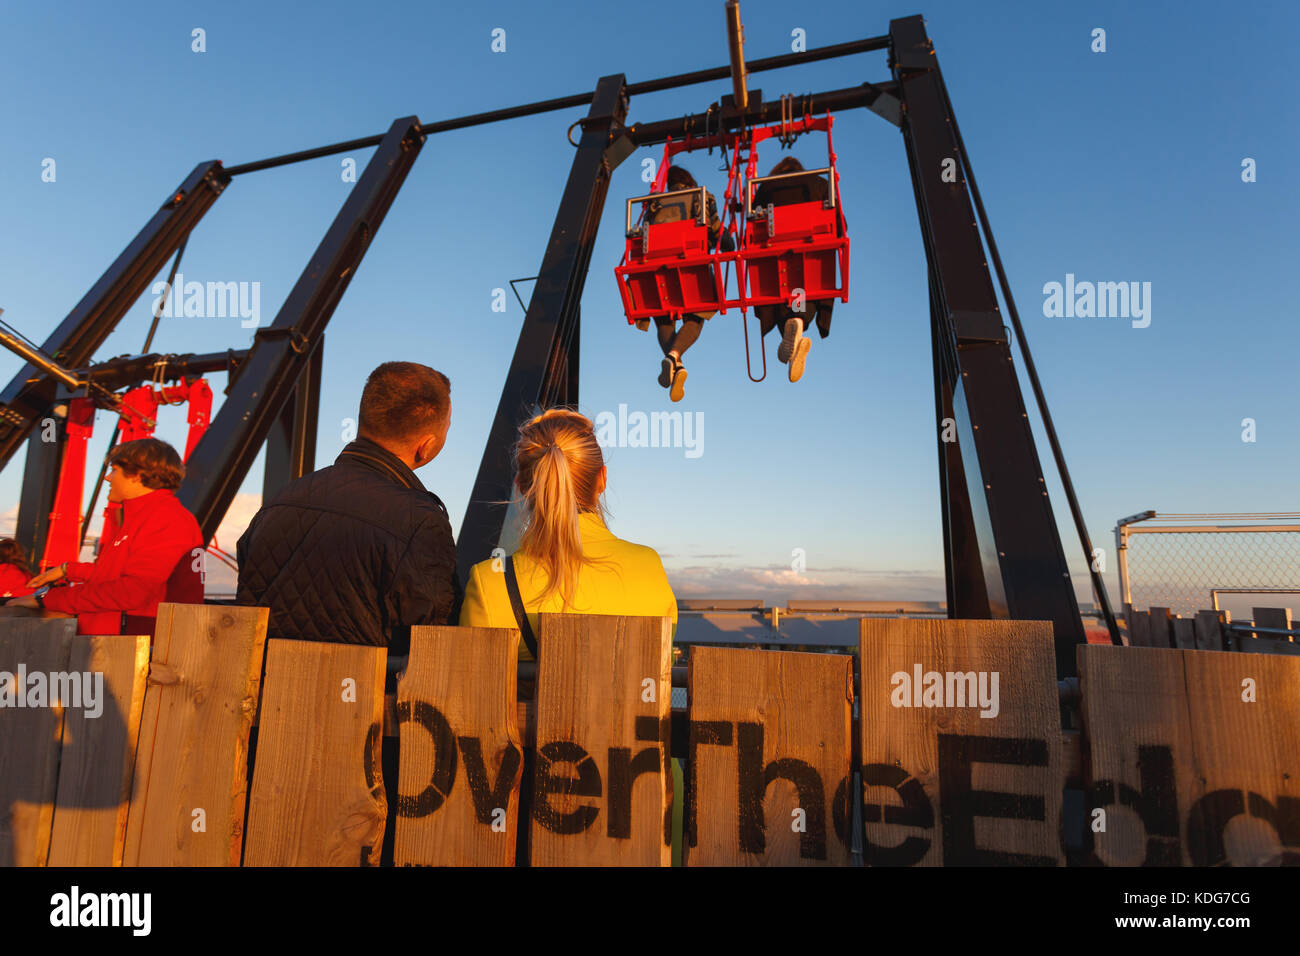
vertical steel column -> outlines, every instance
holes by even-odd
[[[416,116],[394,120],[270,327],[259,330],[253,346],[227,390],[227,397],[187,462],[187,474],[177,497],[197,518],[206,541],[210,541],[259,450],[314,357],[316,346],[425,141]]]
[[[954,390],[959,378],[953,341],[945,326],[941,291],[932,267],[927,270],[929,278],[932,360],[934,377],[941,513],[943,534],[947,612],[950,619],[984,619],[994,617],[990,601],[990,582],[986,581],[977,539],[960,450],[955,438]],[[923,233],[930,234],[918,192],[916,196]],[[999,609],[1006,605],[999,582],[992,583]],[[910,141],[905,140],[910,158]]]
[[[578,400],[579,305],[612,171],[634,148],[622,130],[627,108],[624,76],[620,74],[602,78],[598,83],[540,269],[465,514],[457,544],[459,574],[464,582],[473,564],[488,557],[500,541],[513,479],[512,452],[521,418],[535,405],[573,404]]]
[[[946,413],[949,390],[958,439],[955,450],[940,447],[942,487],[951,540],[946,559],[950,581],[969,577],[977,553],[990,617],[1053,622],[1058,678],[1076,675],[1075,646],[1085,641],[1083,626],[1015,370],[944,97],[937,61],[920,16],[891,21],[891,65],[903,105],[902,125],[930,272],[935,280],[935,345],[955,360],[956,381],[936,383],[937,405]],[[959,585],[949,585],[955,611],[963,602]]]
[[[275,422],[267,439],[262,500],[268,503],[290,482],[314,470],[324,343],[323,334],[300,376],[290,400],[286,402]]]
[[[28,440],[15,533],[15,539],[27,557],[31,567],[37,568],[43,554],[56,494],[66,440],[66,419],[57,418],[52,413],[46,417],[52,421],[51,433],[53,440],[48,442],[42,440],[42,433],[47,430],[42,419],[35,420],[33,432]]]

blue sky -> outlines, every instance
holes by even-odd
[[[1114,520],[1147,507],[1169,512],[1293,510],[1300,457],[1294,304],[1285,276],[1295,271],[1300,200],[1293,176],[1300,144],[1294,59],[1268,52],[1300,26],[1296,5],[1277,3],[784,3],[744,0],[748,57],[788,53],[796,27],[813,47],[886,32],[890,17],[925,14],[1095,544],[1106,547],[1112,588]],[[8,4],[0,14],[0,222],[0,301],[5,320],[42,342],[194,165],[210,158],[234,164],[383,131],[399,115],[430,121],[591,89],[600,76],[622,71],[630,83],[726,63],[723,4],[667,0],[652,12],[672,29],[649,29],[651,9],[639,4],[226,3]],[[837,305],[831,339],[814,339],[804,380],[791,386],[769,340],[767,381],[747,381],[739,314],[714,317],[690,354],[687,400],[674,407],[658,384],[659,350],[624,321],[612,272],[621,255],[622,196],[642,194],[640,151],[615,172],[583,300],[582,404],[586,413],[677,409],[702,416],[704,445],[697,458],[678,448],[609,448],[611,528],[661,551],[679,594],[933,599],[943,595],[925,261],[900,133],[863,109],[836,119],[842,193],[853,244],[852,300]],[[505,313],[492,311],[492,291],[537,271],[573,154],[563,135],[585,107],[431,137],[328,328],[317,464],[333,461],[369,369],[391,358],[426,362],[452,378],[453,425],[445,452],[419,474],[460,523],[523,315],[512,295]],[[238,178],[193,234],[182,269],[188,280],[260,282],[262,324],[269,324],[348,191],[338,156]],[[1044,317],[1043,285],[1076,280],[1151,282],[1151,326],[1116,319]],[[767,98],[889,79],[885,52],[753,76]],[[154,348],[180,353],[247,347],[252,335],[236,318],[166,318]],[[702,110],[730,89],[726,81],[633,98],[628,121],[652,121]],[[1079,593],[1087,595],[1083,560],[1040,428],[1034,426]],[[146,293],[98,356],[139,352],[154,298]],[[228,549],[261,490],[260,460],[220,538]],[[701,182],[722,193],[717,155],[682,160]],[[0,511],[17,504],[21,454],[0,475]],[[183,442],[184,411],[165,412],[160,437]],[[102,413],[90,459],[99,460],[112,422]],[[825,141],[809,136],[793,152],[815,161]],[[1257,182],[1242,183],[1243,158],[1256,160]],[[192,29],[206,30],[206,53],[192,52]],[[1256,442],[1242,442],[1242,419],[1256,420]],[[1106,30],[1106,53],[1090,51],[1096,27]],[[493,29],[506,30],[506,52],[491,51]],[[0,373],[7,382],[20,362],[2,355]],[[56,181],[41,181],[44,159],[56,160]],[[790,570],[793,550],[804,549],[806,571]]]

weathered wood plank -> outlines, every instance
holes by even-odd
[[[248,736],[256,711],[269,610],[264,608],[170,604],[160,605],[141,722],[123,862],[127,866],[236,866],[240,862],[246,797]]]
[[[47,620],[9,616],[0,625],[0,866],[44,866],[48,860],[65,709],[51,706],[50,675],[68,673],[71,642],[76,628],[75,619]]]
[[[1174,616],[1171,621],[1174,646],[1180,649],[1195,649],[1196,643],[1194,619]]]
[[[1095,861],[1108,865],[1209,865],[1300,864],[1300,835],[1290,809],[1300,797],[1300,661],[1281,657],[1151,649],[1119,654],[1104,646],[1079,647],[1083,718],[1091,755],[1087,811]]]
[[[451,627],[416,627],[412,628],[410,662],[398,686],[397,714],[400,728],[400,760],[394,857],[395,865],[456,866],[511,866],[515,857],[523,747],[517,725],[516,678],[520,633],[514,629]]]
[[[848,865],[851,860],[846,826],[837,831],[833,803],[841,792],[847,795],[852,764],[852,658],[848,656],[696,646],[690,653],[690,776],[683,856],[685,865],[757,866],[762,865]]]
[[[1164,648],[1172,648],[1171,609],[1166,607],[1150,607],[1149,612],[1149,646]]]
[[[672,781],[670,768],[671,622],[669,618],[545,613],[541,615],[537,696],[537,761],[531,800],[530,855],[531,865],[670,865]]]
[[[1060,837],[1064,765],[1051,623],[1010,621],[864,619],[861,623],[860,757],[864,784],[864,851],[868,865],[1063,865]]]
[[[1151,629],[1149,612],[1134,610],[1130,616],[1129,626],[1130,638],[1130,646],[1137,647],[1151,647]]]
[[[1253,621],[1256,626],[1277,629],[1288,630],[1292,629],[1292,612],[1290,608],[1258,608],[1252,607],[1252,613]],[[1292,640],[1288,637],[1277,636],[1281,640]]]
[[[382,777],[381,754],[386,648],[357,645],[276,639],[267,643],[266,667],[244,854],[246,866],[343,866],[378,865],[388,806]]]
[[[93,677],[83,681],[83,705],[66,711],[61,764],[49,862],[51,866],[121,866],[123,854],[138,732],[144,701],[149,662],[150,636],[115,635],[73,638],[69,670]],[[86,685],[94,688],[92,695],[85,695]]]
[[[1225,625],[1229,618],[1228,611],[1201,610],[1197,612],[1194,621],[1195,638],[1196,642],[1195,646],[1197,650],[1214,650],[1221,651],[1226,649],[1225,638]]]

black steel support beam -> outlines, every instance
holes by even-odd
[[[796,97],[794,101],[795,118],[800,118],[805,107],[810,115],[818,116],[828,111],[832,113],[859,107],[868,107],[878,112],[897,113],[886,108],[885,103],[896,98],[896,85],[893,81],[880,84],[865,83],[859,86]],[[662,143],[670,136],[681,138],[689,131],[696,136],[706,133],[704,113],[641,124],[635,124],[628,129],[633,142],[639,147]],[[783,103],[779,100],[760,103],[751,101],[743,116],[744,122],[752,125],[781,121]],[[722,128],[734,130],[740,128],[742,117],[741,113],[728,113],[724,112],[720,119]],[[717,132],[718,119],[709,131]]]
[[[512,452],[521,420],[535,405],[548,406],[578,401],[577,349],[578,345],[578,309],[612,171],[631,149],[622,124],[627,112],[627,99],[623,75],[603,77],[597,86],[525,317],[461,528],[457,549],[460,577],[465,581],[473,564],[488,557],[500,539],[513,479]]]
[[[97,350],[228,184],[230,178],[217,160],[198,164],[72,311],[44,342],[42,351],[67,369],[87,366]],[[36,423],[47,414],[55,398],[56,382],[27,363],[0,394],[0,469],[5,466]]]
[[[132,387],[158,378],[165,383],[216,372],[234,372],[248,353],[246,349],[212,353],[168,355],[154,353],[110,360],[87,368],[77,370],[77,374],[111,391]],[[158,366],[162,364],[160,373]]]
[[[210,540],[269,433],[309,364],[324,330],[423,145],[417,116],[394,121],[270,327],[259,331],[254,344],[217,415],[187,461],[187,476],[177,496],[198,519],[205,541]]]
[[[565,96],[421,125],[420,132],[425,136],[586,105],[593,101],[594,91]],[[866,52],[887,49],[890,37],[882,36],[824,46],[807,51],[751,60],[746,66],[746,73],[750,74]],[[370,136],[314,148],[229,167],[227,175],[238,175],[378,145],[383,136]],[[626,93],[628,97],[727,78],[730,74],[730,65],[626,85]]]
[[[324,344],[322,335],[312,352],[312,357],[302,372],[291,399],[285,403],[267,439],[263,488],[263,502],[269,502],[290,482],[315,470],[315,453]]]
[[[938,355],[955,356],[956,382],[936,363],[936,408],[956,420],[956,452],[940,440],[941,474],[948,542],[945,556],[952,616],[962,616],[979,603],[979,589],[968,586],[978,554],[979,574],[991,617],[1053,622],[1058,678],[1076,675],[1075,646],[1085,640],[1082,621],[1047,491],[966,182],[937,62],[920,16],[891,21],[891,66],[903,105],[902,125],[934,291],[935,348]]]

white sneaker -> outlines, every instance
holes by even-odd
[[[797,344],[803,337],[803,320],[795,316],[785,321],[783,337],[777,353],[778,362],[788,363],[795,352]]]

